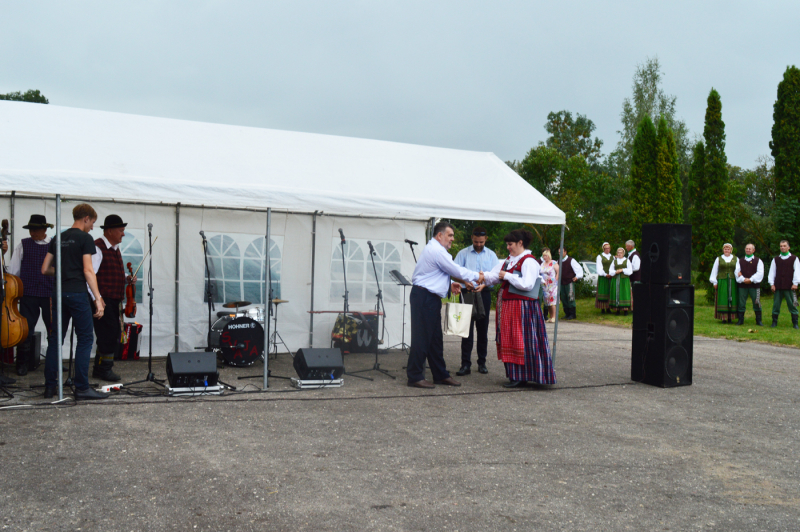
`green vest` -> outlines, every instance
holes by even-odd
[[[724,261],[723,256],[719,256],[718,266],[718,270],[717,279],[735,279],[734,274],[738,260],[736,256],[732,254],[732,260],[727,263]]]
[[[598,274],[604,275],[609,271],[611,264],[615,257],[613,255],[607,260],[602,254],[597,256],[600,258],[602,263],[603,270],[602,274],[599,271]]]
[[[613,267],[614,271],[618,270],[619,269],[626,269],[628,265],[628,261],[626,257],[623,262],[623,263],[620,264],[615,261],[616,257],[613,257],[614,262],[613,263]],[[623,273],[619,274],[623,277],[629,277]]]

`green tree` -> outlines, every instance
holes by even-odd
[[[774,172],[776,191],[776,198],[774,215],[776,227],[780,234],[792,244],[796,244],[800,233],[800,69],[792,65],[786,69],[783,79],[778,86],[778,93],[773,112],[774,124],[772,128],[772,140],[769,145],[775,162]]]
[[[657,152],[655,165],[656,169],[655,186],[651,193],[654,198],[654,211],[652,217],[655,223],[681,223],[683,219],[682,184],[680,177],[680,171],[674,136],[663,115],[659,121],[657,131]]]
[[[564,110],[548,114],[545,130],[550,134],[546,142],[546,147],[555,149],[567,158],[582,154],[589,164],[595,164],[601,156],[602,141],[596,137],[592,139],[591,135],[596,128],[595,124],[584,115],[577,114],[574,120],[571,111]]]
[[[0,100],[21,101],[35,103],[48,104],[49,100],[38,90],[29,90],[24,93],[18,91],[5,94],[0,94]]]
[[[630,230],[635,235],[640,234],[642,223],[652,223],[655,206],[653,195],[656,185],[656,163],[658,151],[658,146],[656,130],[649,116],[645,114],[638,127],[638,132],[634,139],[631,161],[630,181],[632,201],[631,219],[632,223]]]
[[[705,143],[700,143],[695,147],[689,187],[693,200],[690,216],[693,226],[693,253],[697,266],[699,284],[707,289],[707,296],[711,302],[714,296],[713,290],[708,279],[715,260],[721,253],[722,244],[733,240],[736,207],[733,203],[734,193],[729,186],[729,174],[725,149],[725,135],[720,94],[712,88],[708,97],[705,119],[704,136]]]

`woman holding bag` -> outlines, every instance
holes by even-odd
[[[496,339],[498,358],[504,362],[509,382],[503,385],[508,388],[518,387],[528,382],[540,384],[555,384],[556,380],[544,320],[538,300],[540,279],[540,266],[527,248],[533,237],[527,230],[519,229],[510,232],[504,239],[510,255],[505,261],[496,265],[491,272],[485,273],[485,283],[488,287],[502,282],[501,289],[498,293],[496,308]]]

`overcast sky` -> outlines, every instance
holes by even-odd
[[[656,55],[661,62],[666,93],[677,95],[677,112],[693,134],[702,134],[706,100],[712,86],[721,93],[729,163],[751,168],[759,155],[768,154],[776,89],[788,64],[800,65],[800,1],[649,2],[635,1],[510,2],[436,1],[191,1],[0,1],[0,93],[39,88],[50,100],[50,104],[203,121],[361,137],[496,153],[502,160],[519,159],[547,135],[543,127],[548,113],[564,109],[586,115],[595,122],[605,155],[616,146],[623,98],[630,96],[635,66]]]

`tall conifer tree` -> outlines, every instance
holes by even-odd
[[[668,125],[666,119],[662,116],[659,120],[657,132],[657,151],[655,164],[656,172],[656,180],[650,195],[654,198],[653,213],[651,217],[652,223],[681,223],[683,219],[682,196],[682,183],[680,179],[680,171],[673,132]]]
[[[631,187],[633,203],[632,220],[632,234],[636,235],[640,234],[642,224],[652,222],[653,210],[655,206],[652,195],[655,186],[657,149],[657,140],[656,131],[652,121],[646,114],[639,124],[633,143],[633,148],[631,160]]]
[[[774,105],[771,151],[775,161],[774,171],[776,190],[776,197],[774,217],[776,227],[781,237],[789,240],[791,245],[797,247],[800,243],[798,239],[800,235],[800,69],[792,65],[786,69],[783,80],[779,83],[777,99]]]

